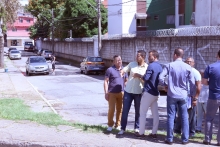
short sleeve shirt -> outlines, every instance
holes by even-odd
[[[110,67],[109,67],[106,72],[105,75],[106,78],[109,78],[108,91],[110,93],[119,93],[123,91],[124,91],[124,81],[126,77],[127,79],[127,74],[126,74],[122,77],[121,78],[120,70],[119,70],[114,66]]]
[[[139,78],[135,78],[133,77],[134,73],[137,73],[141,75],[142,76],[144,75],[147,69],[148,65],[149,64],[143,63],[145,64],[141,66],[136,62],[130,62],[128,65],[123,68],[123,71],[126,72],[130,72],[130,73],[125,89],[126,92],[134,94],[141,94],[143,90],[143,86],[144,82],[140,79]]]
[[[209,99],[218,100],[220,100],[220,60],[212,64],[208,65],[208,66],[205,71],[204,73],[204,77],[205,79],[209,79]]]

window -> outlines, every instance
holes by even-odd
[[[23,19],[21,18],[19,18],[19,22],[22,23],[23,23]]]
[[[30,23],[30,19],[25,20],[29,23]]]
[[[166,24],[175,24],[175,15],[167,15],[166,20]]]
[[[179,14],[179,25],[185,25],[185,21],[184,14]]]
[[[154,15],[154,20],[159,20],[159,15]]]
[[[146,19],[137,19],[137,26],[140,27],[146,27]]]
[[[15,32],[18,30],[16,28],[12,28],[12,31]]]

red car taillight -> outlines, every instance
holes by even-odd
[[[86,62],[87,65],[91,65],[93,63],[91,62]]]

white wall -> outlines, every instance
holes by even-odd
[[[136,0],[130,1],[132,0],[108,0],[108,33],[109,35],[118,34],[123,34],[134,33],[136,30],[136,21],[135,17],[136,9]]]
[[[220,25],[220,15],[219,11],[220,5],[220,0],[196,0],[195,17],[195,25],[198,26],[215,26]]]

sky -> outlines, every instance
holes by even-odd
[[[19,0],[22,6],[25,6],[23,5],[28,4],[28,0]]]

